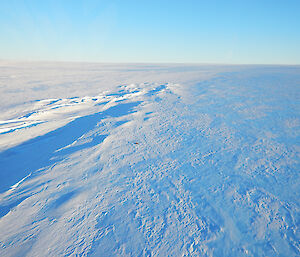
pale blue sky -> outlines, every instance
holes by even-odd
[[[175,0],[171,1],[163,0],[34,0],[2,0],[0,7],[0,59],[29,60],[86,61],[99,62],[171,62],[216,63],[290,64],[300,64],[300,0],[206,0]]]

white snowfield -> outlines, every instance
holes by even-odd
[[[300,66],[248,66],[119,64],[49,63],[24,63],[0,62],[0,256],[229,256],[300,256],[300,183],[299,178],[300,164]]]

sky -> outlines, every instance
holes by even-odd
[[[240,64],[300,64],[300,0],[164,0],[30,0],[2,0],[0,6],[0,59],[5,60],[81,61],[93,62],[164,63],[217,63]]]

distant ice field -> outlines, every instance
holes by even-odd
[[[159,64],[34,63],[8,62],[0,61],[0,256],[300,256],[300,75],[300,66],[254,66]]]

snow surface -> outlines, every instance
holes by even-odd
[[[24,63],[0,62],[0,256],[300,256],[299,172],[300,142],[299,138],[300,120],[300,66],[250,66],[168,65],[132,64],[128,65],[69,63]]]

